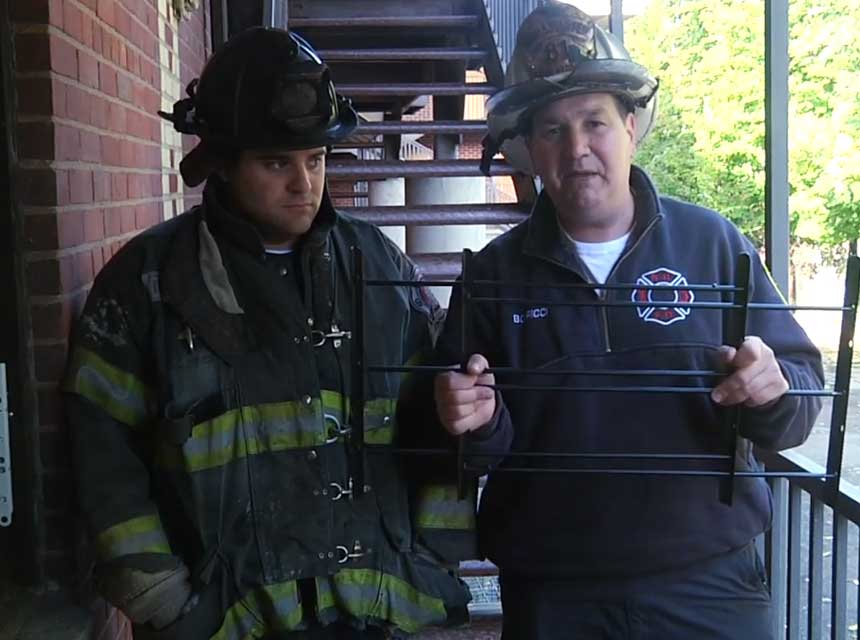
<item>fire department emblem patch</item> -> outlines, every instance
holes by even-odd
[[[676,289],[662,292],[657,289],[636,289],[632,291],[631,300],[638,303],[648,303],[648,306],[640,306],[636,308],[638,315],[646,322],[652,322],[666,326],[685,319],[691,312],[691,307],[675,306],[671,307],[659,306],[660,303],[681,304],[693,303],[695,297],[692,290]],[[635,284],[649,286],[663,286],[682,287],[688,284],[688,280],[681,274],[665,267],[661,267],[642,274],[637,280]]]

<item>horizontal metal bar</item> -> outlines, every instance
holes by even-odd
[[[382,226],[391,225],[417,225],[510,224],[520,223],[529,216],[519,205],[505,204],[469,205],[403,206],[361,207],[343,208],[343,212],[365,221]]]
[[[383,286],[393,285],[419,288],[429,286],[455,286],[461,283],[457,280],[435,280],[424,279],[420,280],[369,280],[365,281],[366,286]],[[411,254],[410,257],[414,259],[416,254]],[[435,254],[418,254],[426,256]]]
[[[461,274],[461,261],[459,253],[418,253],[409,255],[418,268],[422,276],[439,279],[443,278],[452,280]]]
[[[690,394],[710,394],[714,387],[645,386],[598,386],[578,387],[549,385],[545,386],[506,384],[476,384],[475,386],[485,387],[497,390],[551,391],[617,393]],[[812,397],[841,397],[841,392],[833,391],[798,389],[790,389],[782,395],[789,396]]]
[[[488,83],[423,83],[355,84],[342,84],[338,84],[338,92],[347,96],[412,96],[423,95],[446,96],[473,95],[490,95],[498,91],[498,87]]]
[[[475,15],[440,15],[438,16],[348,16],[329,18],[301,17],[289,18],[289,25],[290,29],[309,29],[345,28],[354,29],[381,28],[417,28],[452,29],[473,28],[479,24],[479,17]]]
[[[525,287],[543,289],[593,289],[597,288],[609,290],[644,290],[667,291],[698,291],[727,292],[736,293],[742,290],[734,285],[706,284],[670,285],[650,284],[604,284],[576,282],[544,284],[537,282],[484,280],[474,279],[473,285],[488,285],[518,287]]]
[[[701,460],[714,461],[729,460],[730,456],[723,454],[680,454],[606,453],[545,452],[534,452],[516,451],[502,452],[487,452],[464,452],[465,457],[480,457],[493,456],[541,458],[560,458],[605,459],[671,460]],[[367,445],[365,449],[369,452],[382,453],[392,453],[408,455],[430,455],[451,456],[456,455],[456,451],[449,449],[430,449],[389,447],[384,445]]]
[[[487,125],[485,121],[479,120],[453,121],[409,120],[392,120],[377,122],[361,122],[353,135],[386,135],[419,134],[485,134],[487,130]]]
[[[682,470],[614,469],[576,469],[554,468],[523,468],[500,466],[493,469],[492,473],[560,473],[583,474],[622,475],[645,476],[649,475],[664,476],[722,477],[755,478],[795,478],[824,479],[834,477],[825,473],[819,474],[808,472],[751,472],[737,471],[733,472],[701,470]],[[482,472],[487,470],[486,466],[467,466],[465,470]],[[481,454],[481,457],[493,457],[493,454]]]
[[[471,160],[435,160],[403,161],[359,160],[346,162],[342,161],[334,161],[328,164],[326,169],[327,177],[341,179],[353,178],[382,179],[398,177],[482,177],[477,163]],[[499,171],[498,175],[511,175],[516,172],[511,166],[502,161],[494,161],[493,166]]]
[[[607,370],[603,369],[587,370],[556,370],[504,367],[490,367],[483,373],[503,375],[512,374],[548,376],[672,376],[708,377],[719,378],[727,377],[727,373],[707,370],[619,369]],[[461,372],[461,365],[403,365],[399,366],[369,365],[367,369],[371,372],[403,372],[407,373],[420,372]]]
[[[725,302],[678,302],[664,301],[642,302],[627,301],[621,302],[560,300],[556,301],[525,298],[520,297],[471,296],[471,302],[491,302],[509,304],[518,304],[571,307],[590,307],[603,308],[607,307],[682,308],[723,309],[742,309],[742,305]],[[591,288],[600,288],[595,285]]]
[[[487,57],[487,52],[479,49],[465,48],[443,48],[397,48],[375,49],[325,49],[317,51],[318,55],[327,62],[340,61],[365,61],[370,62],[377,61],[381,62],[390,61],[421,61],[438,60],[442,61],[481,60]]]

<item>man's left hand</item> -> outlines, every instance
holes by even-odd
[[[723,406],[731,406],[743,403],[749,407],[762,407],[776,402],[789,388],[788,382],[784,376],[772,349],[757,336],[747,336],[739,349],[723,345],[720,349],[720,355],[724,364],[734,371],[712,391],[711,396],[713,401]]]

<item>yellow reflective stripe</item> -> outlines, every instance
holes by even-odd
[[[182,446],[183,464],[188,471],[193,472],[224,465],[234,460],[261,453],[324,445],[326,436],[322,428],[322,418],[319,399],[307,404],[296,401],[248,406],[232,410],[213,419],[194,426],[190,438]]]
[[[476,525],[475,505],[474,496],[469,494],[462,500],[458,500],[457,486],[453,485],[428,485],[421,488],[418,492],[415,520],[416,526],[420,528],[474,530]]]
[[[96,535],[95,542],[97,556],[100,561],[107,561],[121,556],[138,553],[161,553],[170,554],[171,550],[158,515],[142,516],[114,525]]]
[[[248,406],[231,410],[210,420],[194,425],[191,435],[181,448],[170,446],[160,447],[157,462],[160,466],[194,472],[225,465],[232,461],[265,452],[272,452],[325,445],[332,425],[325,420],[326,415],[336,416],[342,428],[345,424],[341,417],[340,401],[345,397],[335,392],[323,390],[320,397],[308,403],[296,401]],[[394,435],[394,414],[396,400],[381,398],[366,402],[365,442],[369,444],[392,444]]]
[[[368,444],[380,445],[391,444],[394,439],[395,427],[396,399],[390,398],[378,398],[365,401],[365,410],[364,441]],[[350,411],[350,398],[335,391],[323,390],[321,394],[322,404],[324,413],[337,419],[342,427],[349,425]]]
[[[63,385],[63,390],[81,395],[107,412],[110,416],[127,425],[135,427],[143,423],[148,417],[153,393],[138,377],[111,364],[92,351],[78,347],[73,350],[67,376]]]
[[[281,583],[260,587],[244,595],[242,599],[232,605],[225,614],[222,625],[210,640],[247,640],[251,638],[261,638],[268,632],[274,630],[292,631],[298,628],[303,620],[296,581]]]
[[[413,633],[428,625],[443,623],[447,617],[444,601],[421,592],[402,578],[369,569],[343,569],[333,576],[317,579],[318,606],[321,611],[337,606],[339,610],[361,620],[370,618],[391,623],[408,633]]]

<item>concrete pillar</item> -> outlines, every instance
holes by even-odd
[[[483,177],[455,177],[451,178],[411,178],[406,181],[406,206],[445,204],[482,204],[486,202],[486,183]],[[459,252],[466,248],[474,250],[480,250],[485,244],[485,225],[451,225],[447,226],[409,226],[406,231],[406,245],[409,253],[444,253]],[[434,143],[434,154],[436,159],[453,159],[457,157],[457,137],[436,135]],[[442,305],[446,308],[450,295],[450,287],[432,287],[431,289]]]
[[[368,182],[368,203],[370,207],[381,206],[403,206],[405,202],[405,179],[401,177],[382,180],[376,180]],[[380,226],[381,230],[404,251],[406,250],[406,227],[400,226]]]

